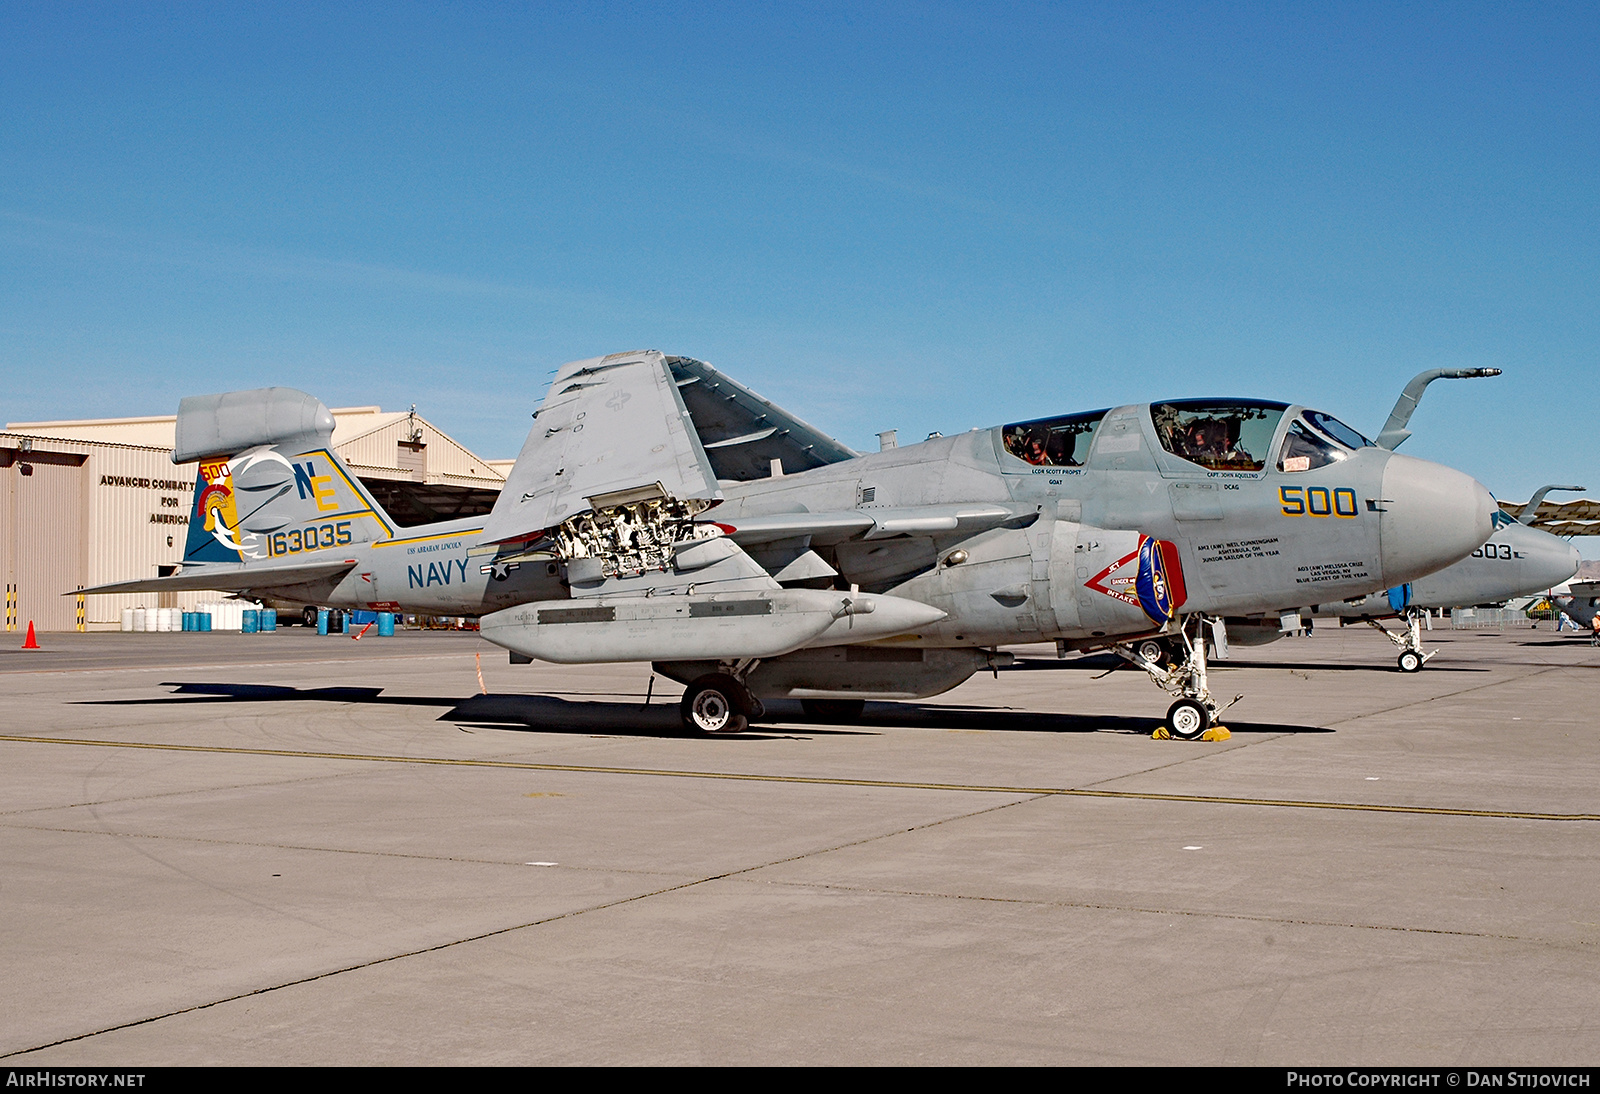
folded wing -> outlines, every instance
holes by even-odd
[[[487,539],[500,542],[534,538],[580,512],[659,499],[711,501],[720,497],[715,475],[663,355],[653,350],[575,361],[559,370],[484,531]]]

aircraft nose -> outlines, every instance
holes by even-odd
[[[1575,574],[1581,563],[1581,554],[1572,545],[1551,536],[1536,552],[1525,552],[1529,554],[1524,563],[1525,569],[1532,579],[1528,584],[1537,584],[1545,588],[1552,588],[1565,582]]]
[[[1380,527],[1380,546],[1384,585],[1392,587],[1420,578],[1461,560],[1488,540],[1493,531],[1492,512],[1497,508],[1487,489],[1472,477],[1448,467],[1399,454],[1391,454],[1383,473]]]

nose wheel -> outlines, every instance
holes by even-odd
[[[1148,673],[1154,682],[1177,698],[1167,712],[1165,723],[1169,735],[1181,739],[1196,739],[1216,724],[1224,707],[1219,707],[1208,686],[1205,628],[1210,621],[1196,614],[1185,620],[1175,635],[1142,640],[1131,647],[1122,645],[1113,648],[1117,654]],[[1194,623],[1192,640],[1189,633],[1191,619]]]
[[[1200,701],[1193,699],[1180,699],[1169,708],[1166,718],[1166,724],[1171,735],[1177,738],[1187,740],[1198,738],[1211,726],[1213,719],[1211,712]]]
[[[1422,650],[1421,626],[1425,611],[1418,608],[1405,608],[1400,613],[1400,618],[1406,629],[1398,631],[1392,631],[1375,620],[1367,619],[1367,623],[1390,639],[1401,650],[1396,661],[1400,672],[1409,674],[1419,672],[1434,655],[1438,654],[1438,650],[1426,651]]]

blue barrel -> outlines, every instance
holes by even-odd
[[[197,619],[198,613],[193,611],[188,611],[183,613],[183,630],[189,632],[198,631],[198,626]]]
[[[203,632],[211,632],[213,619],[212,614],[208,612],[201,612],[197,614],[198,629]]]
[[[326,609],[317,609],[317,631],[318,635],[327,635],[329,632],[329,611]]]
[[[259,633],[259,609],[247,609],[242,611],[241,633]]]
[[[262,631],[267,632],[274,632],[277,628],[277,609],[267,608],[261,611],[261,619],[260,626]]]
[[[379,612],[377,618],[378,636],[383,637],[392,637],[395,629],[395,617],[393,612]]]

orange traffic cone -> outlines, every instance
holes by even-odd
[[[34,622],[30,620],[28,625],[26,639],[22,647],[25,650],[37,650],[41,648],[36,641]]]

